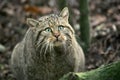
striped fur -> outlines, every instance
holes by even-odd
[[[84,68],[85,62],[84,55],[82,49],[77,42],[75,37],[75,33],[68,21],[69,13],[67,8],[64,8],[60,14],[60,15],[53,14],[46,16],[44,16],[36,20],[34,19],[28,19],[27,22],[30,27],[26,33],[23,40],[19,43],[16,46],[13,51],[13,53],[11,57],[11,68],[15,76],[18,80],[57,80],[65,74],[69,72],[78,72],[83,70]]]

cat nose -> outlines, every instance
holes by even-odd
[[[60,35],[60,33],[56,32],[54,32],[54,35],[57,39]]]

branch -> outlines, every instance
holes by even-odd
[[[69,73],[63,76],[60,80],[120,80],[120,61],[116,62],[114,62],[110,64],[103,66],[97,69],[86,72],[76,73]]]

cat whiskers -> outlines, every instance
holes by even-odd
[[[43,55],[45,61],[46,59],[46,54],[49,47],[49,43],[46,43],[45,47],[46,45],[45,50]]]
[[[47,45],[46,42],[43,43],[40,48],[40,58],[42,58],[42,56],[44,54],[43,50],[44,50],[44,48],[46,48],[46,45]],[[43,54],[42,53],[43,53]]]
[[[53,43],[52,43],[48,41],[47,42],[42,40],[38,42],[37,42],[35,46],[37,51],[39,51],[39,55],[40,53],[39,57],[44,59],[45,61],[46,59],[46,55],[48,51],[47,51],[48,49],[50,54],[51,53],[53,49]]]
[[[42,47],[42,43],[38,44],[40,45],[35,45],[37,51],[40,47],[41,45]]]
[[[67,43],[63,42],[62,41],[63,45],[64,50],[63,50],[66,56],[66,44]]]
[[[36,49],[41,48],[39,47],[43,45],[42,44],[46,43],[43,41],[43,43],[41,39],[40,41],[35,44]]]
[[[50,43],[49,46],[50,53],[52,53],[53,47],[53,43]]]

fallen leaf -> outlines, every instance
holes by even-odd
[[[27,12],[29,12],[33,14],[46,14],[52,12],[52,8],[51,8],[44,6],[45,7],[34,6],[26,5],[22,8]]]

